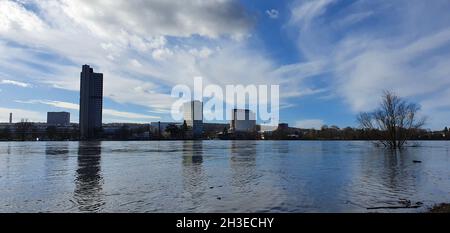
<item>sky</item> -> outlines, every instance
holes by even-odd
[[[427,129],[440,129],[450,125],[450,13],[450,1],[446,0],[353,0],[241,0],[201,0],[193,1],[171,0],[115,0],[0,0],[0,122],[7,122],[11,111],[16,122],[23,118],[44,122],[48,111],[70,111],[72,122],[78,122],[79,81],[82,64],[90,64],[96,72],[104,73],[104,122],[138,122],[171,121],[170,108],[175,99],[171,95],[171,88],[179,84],[193,86],[193,77],[203,77],[205,84],[227,85],[280,84],[280,120],[294,126],[305,128],[320,128],[323,124],[357,127],[356,116],[360,111],[371,111],[378,105],[383,90],[390,90],[409,101],[421,104],[421,114],[428,117]]]

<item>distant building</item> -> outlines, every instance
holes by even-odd
[[[187,126],[192,128],[192,132],[195,139],[196,138],[202,137],[203,131],[203,103],[200,101],[190,101],[185,103],[184,103],[183,107],[184,113],[184,119],[186,122]]]
[[[10,113],[9,118],[9,124],[12,124],[12,113]]]
[[[288,130],[289,129],[289,125],[286,123],[281,123],[279,124],[277,129],[280,130]]]
[[[81,139],[93,139],[96,135],[97,130],[101,129],[102,125],[103,92],[103,74],[99,73],[94,73],[92,68],[87,65],[83,65],[80,77],[80,108],[79,115],[80,135]]]
[[[232,119],[230,125],[230,127],[231,131],[236,132],[255,132],[256,130],[256,114],[251,111],[247,109],[233,109],[232,112]]]
[[[62,126],[66,126],[70,124],[70,113],[68,112],[48,112],[47,115],[47,124],[52,125]]]

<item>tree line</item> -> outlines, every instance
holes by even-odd
[[[347,127],[342,129],[336,126],[330,126],[325,125],[319,130],[311,129],[281,128],[271,132],[266,132],[262,134],[229,134],[226,127],[222,132],[205,133],[204,138],[211,138],[236,140],[240,139],[251,140],[259,139],[274,140],[364,140],[373,141],[376,145],[394,149],[400,149],[407,145],[408,140],[450,140],[450,133],[447,126],[441,131],[430,131],[422,128],[426,123],[426,117],[419,114],[420,108],[417,104],[408,102],[389,91],[385,91],[379,106],[373,112],[362,112],[357,116],[357,120],[360,124],[358,128]],[[46,140],[79,140],[79,131],[77,126],[66,127],[47,126],[44,131],[38,129],[33,123],[29,122],[26,119],[14,125],[14,130],[8,127],[4,128],[0,131],[0,140],[34,140],[38,138]],[[160,139],[177,140],[185,140],[192,139],[192,130],[185,122],[181,125],[171,124],[166,127],[164,136],[160,131],[151,135],[149,126],[144,126],[136,128],[131,128],[125,125],[113,132],[99,132],[100,139],[125,140],[140,138],[139,135],[143,135],[148,132],[147,139],[160,140]]]

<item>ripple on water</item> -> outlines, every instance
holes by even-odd
[[[450,165],[450,142],[422,142],[420,146],[409,148],[400,153],[392,153],[363,142],[305,141],[217,141],[177,142],[162,141],[158,142],[96,142],[92,143],[64,142],[0,142],[0,212],[38,212],[42,211],[59,212],[211,212],[369,212],[366,207],[383,206],[397,206],[403,199],[424,203],[424,208],[440,202],[450,202]],[[402,209],[394,211],[407,212],[421,211],[417,210]],[[421,164],[414,164],[412,160],[421,160]],[[390,210],[376,210],[382,212]]]

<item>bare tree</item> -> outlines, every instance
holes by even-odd
[[[417,114],[420,108],[417,104],[407,102],[390,91],[385,91],[380,106],[374,112],[366,112],[360,113],[357,119],[363,129],[373,132],[377,132],[377,134],[372,136],[373,138],[377,138],[382,145],[393,149],[402,148],[410,137],[412,133],[420,129],[426,122],[426,117],[419,118]]]
[[[31,129],[33,128],[33,124],[30,122],[28,122],[28,119],[21,119],[21,122],[15,124],[16,126],[17,133],[19,134],[20,140],[25,141],[26,137],[31,134]]]

